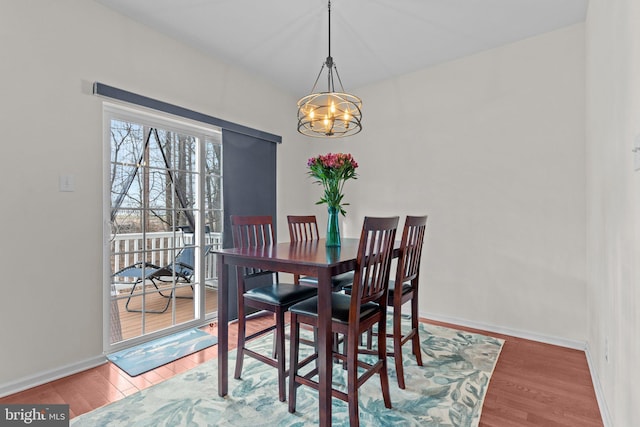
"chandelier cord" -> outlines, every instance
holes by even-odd
[[[331,1],[329,0],[328,3],[328,56],[327,60],[329,60],[330,57],[331,59]]]
[[[334,67],[333,59],[331,55],[331,2],[332,1],[328,0],[328,56],[326,60],[326,65],[328,70],[327,79],[327,92],[334,92],[333,76],[332,71]]]

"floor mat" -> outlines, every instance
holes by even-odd
[[[108,359],[131,376],[136,376],[213,345],[217,344],[217,337],[216,337],[196,328],[184,331],[161,338],[129,348],[107,355]]]

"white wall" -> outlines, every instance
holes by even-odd
[[[640,359],[640,290],[640,269],[638,265],[640,254],[640,172],[634,172],[632,147],[634,138],[640,134],[640,3],[635,0],[622,0],[614,2],[602,0],[590,0],[587,21],[587,132],[587,244],[588,278],[588,329],[589,351],[596,378],[601,384],[611,425],[620,426],[638,425],[640,418],[640,371],[637,366]]]
[[[584,131],[584,25],[581,24],[353,91],[363,98],[364,131],[340,142],[309,142],[308,154],[336,151],[351,152],[360,164],[358,180],[346,183],[345,198],[350,204],[342,233],[356,238],[364,215],[429,214],[424,256],[420,310],[427,316],[467,321],[575,343],[586,341]],[[283,183],[283,189],[300,195],[306,187],[309,210],[321,191],[303,178],[304,163],[293,159],[297,178]],[[319,207],[315,211],[324,222],[327,214]]]
[[[102,118],[102,99],[90,94],[90,82],[97,81],[286,137],[295,132],[295,124],[288,119],[295,116],[295,101],[259,79],[158,34],[91,1],[79,0],[50,1],[0,2],[0,122],[2,126],[3,178],[0,182],[2,202],[0,221],[4,225],[0,261],[3,280],[0,303],[0,387],[96,358],[102,353]],[[59,174],[75,176],[76,192],[68,193],[58,192]],[[290,116],[278,112],[291,109]]]

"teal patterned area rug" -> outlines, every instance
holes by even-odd
[[[318,423],[317,392],[302,385],[298,390],[296,414],[289,414],[287,402],[279,402],[275,369],[246,356],[241,381],[232,378],[236,352],[229,354],[230,367],[229,394],[224,398],[217,396],[217,365],[214,359],[157,385],[141,391],[106,406],[72,419],[70,424],[77,427],[116,426],[250,426],[312,426]],[[393,358],[389,358],[390,391],[393,409],[385,409],[377,375],[370,379],[361,387],[359,397],[361,426],[478,426],[485,394],[504,340],[422,323],[420,329],[424,367],[417,366],[408,345],[404,345],[405,390],[398,388]],[[334,426],[348,426],[348,409],[345,402],[333,398],[332,421]],[[252,347],[267,354],[272,348],[272,338],[267,336],[252,342]],[[344,386],[346,371],[334,364],[334,387]]]

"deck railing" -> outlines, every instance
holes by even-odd
[[[138,233],[120,233],[111,236],[111,261],[112,273],[139,262],[144,261],[160,266],[164,266],[170,263],[180,249],[186,245],[193,244],[193,234],[180,232],[155,232],[146,234]],[[217,285],[217,275],[215,257],[210,253],[205,259],[205,284],[212,286]],[[214,250],[220,248],[222,243],[222,233],[206,233],[204,245],[211,245]],[[144,254],[147,259],[142,259]]]

